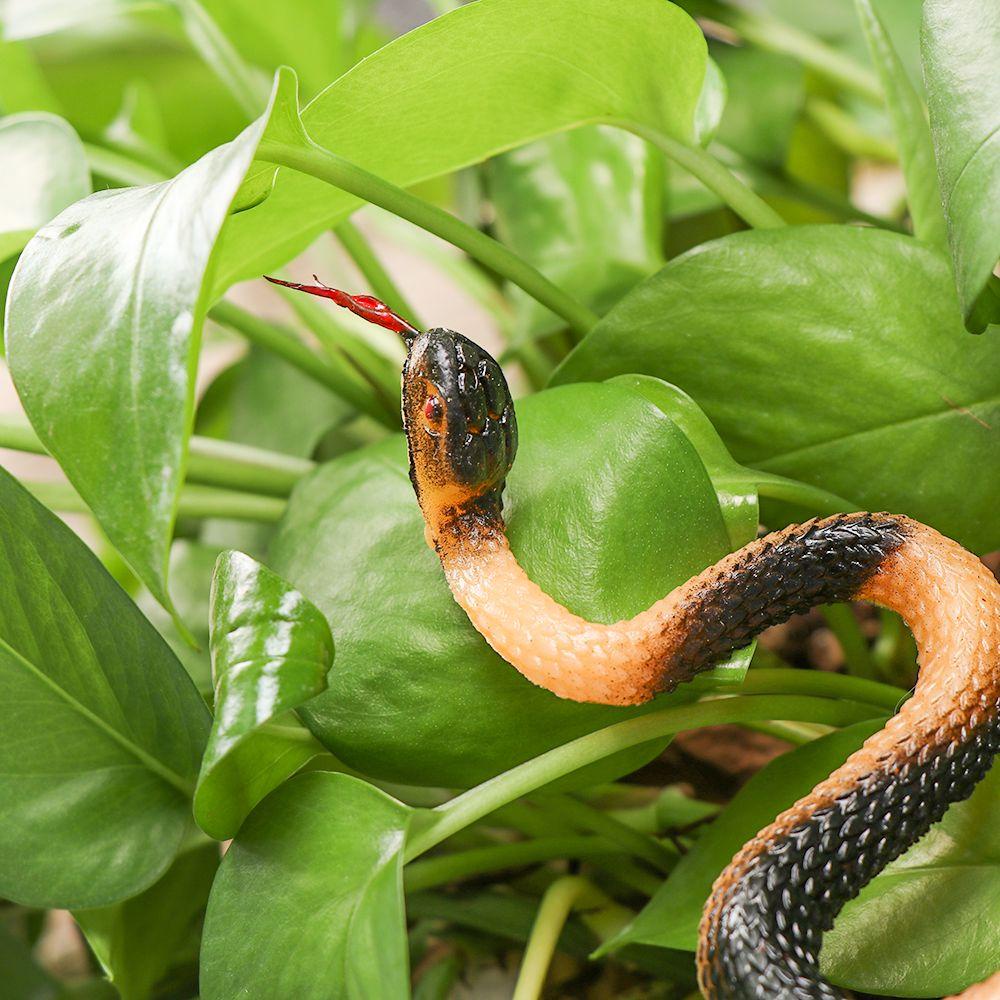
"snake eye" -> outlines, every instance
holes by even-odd
[[[433,422],[437,422],[441,417],[443,413],[443,409],[441,401],[439,397],[435,395],[430,395],[427,399],[424,406],[424,415],[427,420]]]

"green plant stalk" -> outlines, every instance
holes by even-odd
[[[252,342],[276,354],[345,400],[357,409],[391,429],[399,429],[400,415],[390,413],[382,403],[369,385],[361,382],[351,371],[337,369],[295,337],[279,327],[252,314],[230,302],[220,301],[209,310],[210,318],[237,331]]]
[[[851,501],[807,483],[754,469],[748,469],[749,474],[755,483],[760,496],[797,505],[813,511],[820,515],[848,512],[856,510],[858,505]]]
[[[848,672],[853,676],[877,681],[879,674],[872,659],[867,640],[861,631],[858,621],[849,605],[840,603],[823,606],[819,609],[829,627],[837,639],[843,651]]]
[[[365,238],[353,223],[348,219],[337,225],[334,230],[336,237],[368,283],[372,292],[416,326],[420,327],[419,315],[383,266]]]
[[[902,688],[868,679],[841,675],[812,670],[754,668],[748,672],[742,684],[735,692],[741,695],[806,695],[812,697],[834,698],[868,705],[880,712],[894,713],[909,693]],[[774,714],[771,719],[794,721]],[[823,721],[802,719],[797,721]]]
[[[539,839],[555,835],[564,836],[577,836],[576,828],[568,822],[553,798],[540,797],[531,803],[535,808],[528,807],[523,801],[513,802],[504,807],[496,815],[521,832],[532,838]],[[647,868],[638,864],[624,854],[619,854],[611,862],[599,856],[589,859],[593,866],[600,869],[618,883],[642,895],[652,897],[659,888],[661,880]]]
[[[309,175],[385,209],[456,246],[519,287],[559,316],[581,337],[598,322],[599,317],[550,281],[529,264],[500,243],[459,219],[312,142],[307,145],[290,145],[265,139],[258,148],[257,158]]]
[[[259,116],[267,103],[268,94],[261,80],[241,57],[225,34],[220,30],[206,10],[195,0],[172,0],[173,5],[179,13],[185,34],[194,49],[206,65],[226,88],[250,121]]]
[[[623,857],[621,848],[600,836],[564,835],[546,837],[467,850],[416,862],[406,868],[404,874],[404,886],[407,893],[421,891],[462,879],[505,870],[525,867],[563,858],[586,860],[611,856]]]
[[[678,859],[677,853],[650,836],[638,831],[601,810],[567,794],[547,795],[546,800],[557,812],[578,826],[595,834],[616,845],[627,853],[644,860],[665,875],[671,871]]]
[[[309,296],[276,285],[276,290],[289,304],[299,318],[316,338],[327,356],[339,363],[347,363],[365,381],[370,384],[386,408],[396,413],[400,407],[401,362],[395,363],[387,356],[374,348],[352,331],[346,330],[332,318],[329,311]]]
[[[227,490],[198,485],[186,485],[181,489],[178,507],[178,516],[194,518],[220,518],[269,523],[277,522],[284,513],[286,502],[281,498]],[[22,485],[47,507],[67,513],[90,513],[90,508],[68,482],[35,482],[23,481]]]
[[[689,146],[649,127],[626,121],[612,120],[611,124],[631,131],[657,146],[670,158],[693,175],[725,202],[731,209],[753,228],[778,228],[785,225],[784,219],[766,202],[724,165],[701,147]]]
[[[873,214],[857,207],[848,198],[833,191],[805,182],[786,173],[770,169],[745,159],[728,147],[716,142],[711,145],[711,152],[724,164],[748,179],[758,193],[795,201],[815,208],[819,208],[845,221],[861,221],[878,228],[885,228],[894,232],[907,233],[907,229],[897,220],[887,217]]]
[[[572,909],[580,903],[597,907],[607,900],[587,880],[577,876],[567,876],[552,883],[545,892],[527,943],[512,1000],[538,1000],[542,993],[549,966],[558,940]]]
[[[124,186],[141,186],[158,183],[167,179],[167,175],[158,170],[120,152],[87,142],[83,144],[89,168],[92,172]]]
[[[651,742],[686,730],[725,723],[779,720],[810,722],[839,726],[878,717],[881,713],[871,706],[822,698],[782,695],[764,697],[739,695],[664,709],[622,722],[586,735],[519,765],[460,795],[435,810],[437,821],[415,834],[407,846],[405,858],[412,860],[453,834],[503,806],[533,792],[570,773],[636,745]]]
[[[834,144],[852,157],[873,159],[889,163],[899,162],[899,151],[894,142],[871,133],[861,127],[851,115],[833,102],[819,98],[812,98],[806,102],[806,114]]]
[[[189,454],[186,478],[188,482],[279,497],[287,497],[298,480],[315,468],[315,462],[221,439],[192,436],[189,442]],[[40,455],[49,454],[26,418],[19,414],[0,415],[0,447]]]
[[[735,31],[746,40],[764,50],[791,56],[843,91],[855,94],[875,104],[882,104],[883,94],[877,75],[871,70],[811,35],[785,23],[761,11],[719,3],[712,3],[705,6],[706,15]]]
[[[805,745],[824,735],[831,730],[827,727],[800,723],[778,722],[758,722],[745,724],[744,728],[785,741],[795,746]]]

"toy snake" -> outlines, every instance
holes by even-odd
[[[888,723],[832,774],[745,845],[715,883],[701,922],[697,961],[700,988],[709,1000],[834,998],[848,996],[820,977],[820,939],[844,904],[942,817],[949,804],[967,798],[1000,749],[1000,586],[979,559],[930,528],[901,515],[863,513],[841,514],[789,527],[757,540],[710,567],[630,620],[604,625],[583,620],[552,599],[526,576],[508,545],[502,513],[502,492],[517,449],[517,429],[513,403],[501,368],[487,352],[460,334],[440,329],[420,332],[376,300],[320,286],[290,286],[328,297],[372,321],[402,333],[409,347],[402,378],[402,406],[413,486],[425,521],[427,541],[437,553],[454,597],[489,644],[532,682],[574,701],[635,705],[689,680],[769,627],[818,604],[863,599],[899,611],[919,643],[920,677],[913,696]],[[982,999],[1000,997],[1000,975],[962,995]]]

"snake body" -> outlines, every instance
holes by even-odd
[[[502,512],[503,484],[516,455],[517,435],[513,403],[501,368],[485,350],[458,333],[438,329],[420,333],[406,323],[409,350],[403,373],[403,411],[412,480],[425,521],[427,541],[438,554],[453,595],[487,642],[525,677],[567,699],[619,705],[637,704],[693,678],[770,626],[819,604],[864,598],[901,613],[918,641],[920,675],[914,694],[894,717],[844,764],[747,843],[715,882],[703,914],[697,959],[699,984],[708,1000],[828,1000],[849,996],[820,976],[821,938],[845,903],[940,819],[950,804],[967,798],[1000,751],[1000,586],[979,559],[932,529],[904,516],[881,513],[841,514],[792,526],[758,539],[708,568],[632,619],[607,625],[585,621],[552,599],[526,576],[507,543]],[[966,1000],[1000,997],[1000,975],[964,993]]]

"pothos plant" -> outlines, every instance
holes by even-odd
[[[490,0],[437,4],[441,16],[394,40],[363,0],[5,1],[0,7],[0,249],[7,363],[24,411],[0,419],[0,446],[52,456],[66,480],[0,482],[0,916],[4,996],[444,998],[504,969],[518,996],[690,996],[698,915],[713,878],[746,839],[846,758],[905,698],[916,667],[899,620],[884,614],[874,643],[845,608],[825,609],[848,663],[840,674],[788,669],[771,650],[744,650],[700,683],[632,710],[570,704],[531,686],[493,654],[454,603],[424,538],[399,431],[399,344],[291,294],[282,321],[230,290],[267,272],[297,276],[311,261],[330,280],[362,284],[421,325],[459,326],[451,300],[411,302],[417,278],[385,270],[380,247],[401,246],[474,302],[502,357],[520,390],[521,456],[508,483],[509,536],[523,566],[553,596],[594,621],[629,617],[757,532],[819,513],[857,509],[905,511],[982,553],[1000,548],[1000,359],[996,265],[1000,243],[1000,13],[977,0],[770,2],[755,10],[712,0]],[[846,909],[824,949],[825,972],[838,984],[883,995],[940,997],[1000,967],[1000,798],[992,778]],[[680,732],[723,723],[761,729],[791,746],[728,801],[705,801],[634,775]],[[31,956],[47,909],[69,909],[89,948],[89,973],[61,981]],[[890,195],[859,205],[857,176],[888,178]],[[86,544],[51,511],[92,514]],[[236,345],[239,359],[210,373],[198,362]]]

